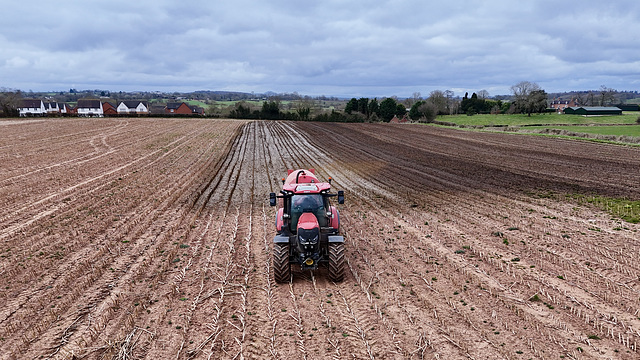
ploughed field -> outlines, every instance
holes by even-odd
[[[640,227],[564,197],[568,193],[640,199],[640,151],[636,148],[517,135],[467,132],[415,125],[309,123],[175,119],[57,119],[53,120],[0,122],[0,358],[181,359],[315,359],[480,359],[637,358],[640,339]],[[288,169],[313,167],[321,179],[332,176],[334,190],[345,190],[346,202],[339,207],[346,244],[347,269],[344,283],[330,283],[325,269],[304,273],[294,267],[291,284],[275,284],[271,265],[275,209],[268,206],[268,192],[277,192]]]

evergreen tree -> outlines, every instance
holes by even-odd
[[[380,112],[379,105],[376,98],[375,98],[371,100],[368,105],[368,112],[370,117],[375,114],[377,118],[378,117],[380,116]]]
[[[380,104],[380,114],[379,114],[383,122],[388,122],[391,120],[398,110],[397,103],[395,99],[391,98],[385,98]]]
[[[354,111],[358,111],[358,106],[359,104],[357,99],[355,98],[353,98],[349,100],[345,107],[345,113],[350,114]]]

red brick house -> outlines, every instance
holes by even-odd
[[[405,114],[402,119],[398,118],[397,115],[393,115],[395,116],[390,120],[390,123],[405,123],[409,122],[409,120]]]
[[[180,103],[168,103],[165,108],[165,114],[169,114],[173,115],[175,114],[190,115],[194,114],[190,106],[184,102]]]
[[[565,100],[560,100],[558,99],[551,102],[550,107],[555,109],[557,113],[561,113],[566,109],[572,107],[576,107],[578,106],[577,101],[573,99],[569,101]]]
[[[103,111],[104,115],[117,115],[118,113],[116,107],[112,104],[108,102],[103,102]]]

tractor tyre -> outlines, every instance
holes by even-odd
[[[329,243],[329,262],[328,267],[329,277],[331,281],[336,282],[343,282],[344,277],[345,252],[344,243]]]
[[[273,253],[273,266],[274,278],[277,283],[286,283],[290,281],[291,273],[290,269],[289,254],[289,244],[274,244]]]

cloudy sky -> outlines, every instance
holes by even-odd
[[[509,94],[511,85],[523,80],[535,82],[548,92],[597,89],[602,85],[619,90],[640,90],[640,0],[591,1],[533,0],[380,1],[362,0],[338,1],[263,0],[259,1],[71,0],[54,1],[22,0],[3,3],[0,14],[0,88],[40,91],[78,89],[172,91],[223,90],[250,92],[297,92],[304,95],[330,95],[350,97],[412,96],[416,91],[425,96],[432,90],[452,90],[457,95],[484,89],[491,95]]]

